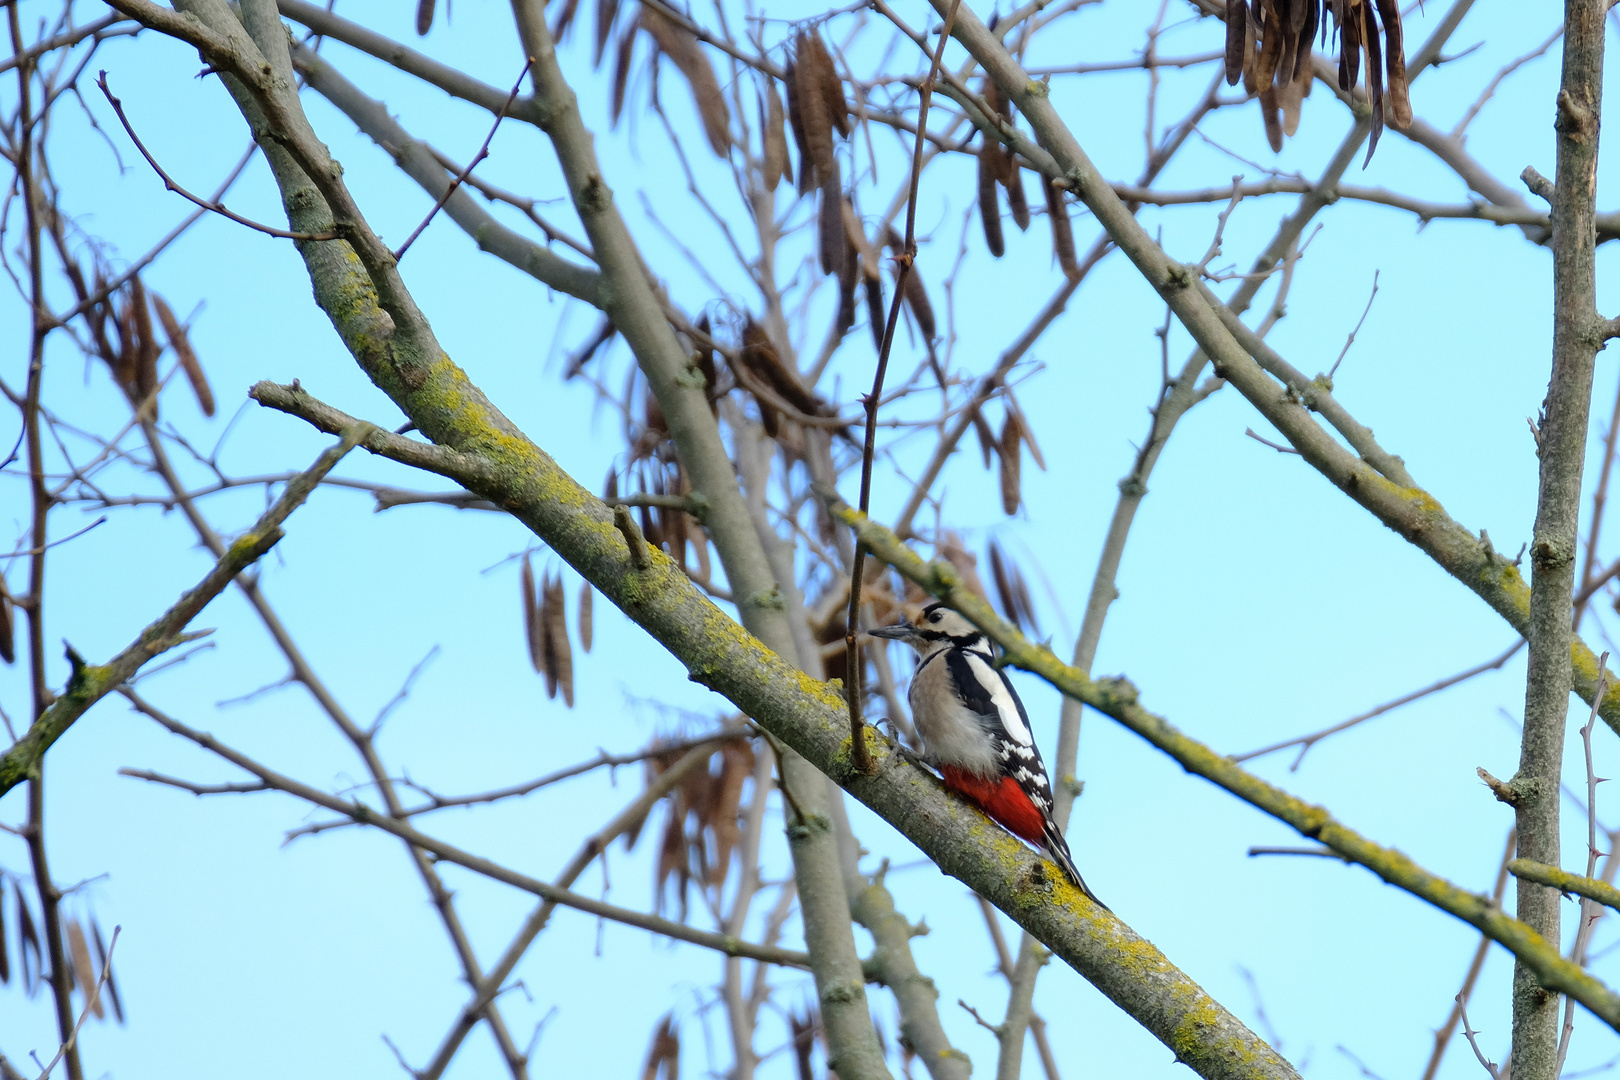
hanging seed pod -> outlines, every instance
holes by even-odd
[[[678,1080],[679,1068],[680,1041],[670,1013],[662,1019],[654,1034],[643,1071],[642,1080],[658,1080],[661,1074],[663,1080]]]
[[[1009,410],[997,447],[1000,460],[1000,487],[1003,510],[1007,516],[1015,516],[1021,502],[1021,436],[1019,426],[1013,414]]]
[[[781,358],[764,327],[755,321],[750,314],[745,323],[741,338],[742,347],[738,353],[738,360],[756,378],[763,382],[792,407],[805,415],[817,415],[823,411],[820,403],[810,391],[806,389],[796,373],[790,370]]]
[[[430,31],[433,22],[436,4],[434,0],[418,0],[415,23],[416,31],[419,36],[424,36]]]
[[[124,1014],[118,992],[114,974],[110,969],[110,956],[96,921],[92,917],[91,924],[92,940],[95,946],[98,960],[98,966],[105,976],[105,989],[108,1002],[111,1006],[115,1018],[121,1026],[124,1022]],[[4,932],[0,932],[1,939]]]
[[[1260,48],[1255,65],[1255,79],[1262,92],[1272,86],[1282,56],[1284,35],[1278,23],[1277,14],[1270,0],[1262,0],[1259,11]]]
[[[798,170],[794,182],[799,195],[806,194],[813,186],[812,177],[813,167],[805,135],[803,120],[798,101],[797,67],[790,53],[784,72],[784,80],[788,124],[793,134],[798,156]]]
[[[1078,278],[1079,274],[1071,221],[1060,190],[1054,186],[1050,178],[1042,174],[1043,192],[1045,196],[1055,258],[1065,277],[1072,281]]]
[[[713,70],[695,35],[652,7],[643,5],[639,17],[640,25],[654,40],[661,52],[672,60],[688,82],[711,149],[718,157],[727,158],[730,149],[729,110]]]
[[[1023,184],[1022,170],[1014,163],[1009,171],[1009,178],[1007,184],[1009,208],[1015,224],[1022,231],[1027,231],[1031,220],[1030,212]]]
[[[763,89],[763,106],[761,122],[763,154],[763,182],[765,190],[774,192],[782,177],[790,172],[790,163],[785,131],[785,116],[782,103],[773,81],[767,80]]]
[[[1248,41],[1247,13],[1248,7],[1247,0],[1228,0],[1225,13],[1226,30],[1224,62],[1225,66],[1225,78],[1228,85],[1235,86],[1243,75],[1245,54]]]
[[[887,321],[887,313],[882,291],[881,278],[865,278],[863,282],[868,317],[874,343],[874,349],[881,352]]]
[[[837,269],[840,304],[838,324],[839,334],[844,334],[853,326],[856,316],[856,302],[855,295],[859,277],[859,254],[849,237],[849,229],[841,229],[844,247],[843,258]]]
[[[551,35],[554,43],[560,44],[565,38],[577,13],[579,0],[566,0],[559,12],[551,29]]]
[[[995,452],[996,440],[993,432],[979,407],[975,406],[972,412],[971,420],[982,455],[984,468],[989,469]]]
[[[152,297],[153,303],[165,333],[192,388],[201,410],[207,418],[215,415],[215,399],[199,361],[190,343],[187,331],[179,322],[170,307],[160,295],[154,293]]]
[[[533,670],[540,674],[545,672],[545,659],[541,641],[541,633],[538,616],[538,603],[534,575],[529,555],[527,553],[520,559],[520,601],[522,605],[524,631],[526,646]]]
[[[931,346],[937,335],[936,317],[918,267],[914,262],[906,278],[904,286],[904,297],[920,335]],[[886,236],[886,242],[891,251],[897,255],[904,252],[904,240],[898,233],[890,227]],[[897,264],[893,270],[898,277],[899,270]]]
[[[1372,124],[1364,166],[1371,158],[1382,130],[1384,121],[1383,68],[1379,38],[1371,0],[1362,0],[1358,8],[1362,23],[1362,29],[1369,97],[1372,105]]]
[[[571,709],[574,704],[574,694],[572,652],[567,629],[565,601],[561,571],[546,583],[544,607],[547,611],[548,629],[546,636],[556,674],[556,680],[566,706]]]
[[[987,250],[996,258],[1002,257],[1005,251],[998,195],[999,178],[998,173],[1002,157],[999,145],[989,141],[988,136],[978,155],[978,171],[977,196]]]
[[[806,34],[807,54],[813,65],[816,83],[829,121],[840,136],[848,138],[851,133],[848,104],[836,66],[819,34]]]
[[[1033,461],[1042,472],[1046,471],[1046,464],[1027,419],[1009,390],[1006,396],[1009,419],[1017,428],[1018,437],[1029,451]]]
[[[536,619],[536,630],[539,647],[536,668],[544,676],[547,699],[555,699],[558,687],[557,649],[552,637],[554,622],[550,608],[551,593],[548,582],[543,584],[539,590],[540,596]]]
[[[1003,616],[1019,630],[1023,631],[1013,591],[999,546],[992,540],[986,548],[992,574],[992,581],[996,589],[997,597]]]
[[[131,277],[131,307],[135,340],[137,347],[133,372],[134,399],[138,412],[147,419],[154,421],[158,418],[157,392],[159,387],[157,363],[161,349],[154,335],[148,298],[139,276]]]
[[[1388,122],[1398,130],[1407,130],[1414,120],[1409,97],[1400,11],[1397,0],[1376,0],[1386,40],[1385,52],[1388,82]]]
[[[31,998],[39,986],[43,970],[43,954],[39,937],[20,882],[14,881],[19,930],[19,956],[22,984],[27,996]]]
[[[937,544],[936,551],[937,556],[946,560],[957,570],[961,580],[961,585],[980,598],[988,601],[988,596],[977,570],[977,558],[964,547],[961,535],[953,530],[946,530]],[[913,583],[908,583],[907,592],[908,602],[915,603],[918,596],[927,596],[919,589],[915,594],[912,590]]]
[[[76,981],[86,1002],[90,1003],[91,1010],[98,1019],[105,1019],[105,1010],[95,990],[97,984],[96,973],[82,926],[77,920],[70,917],[65,920],[65,927],[72,967]]]
[[[1276,90],[1271,86],[1267,86],[1260,91],[1258,99],[1268,144],[1274,152],[1280,152],[1283,144],[1283,131],[1279,113],[1279,106]]]
[[[14,603],[6,586],[3,575],[0,575],[0,659],[9,665],[15,663],[15,640]],[[1,900],[4,893],[0,893]]]
[[[8,948],[4,910],[4,877],[0,875],[0,984],[9,984],[10,976],[10,961]]]
[[[619,10],[619,0],[596,0],[592,58],[593,70],[599,68]]]
[[[577,624],[582,651],[588,654],[591,650],[593,639],[593,588],[588,581],[582,581],[579,594],[577,609]]]
[[[1282,115],[1281,124],[1283,136],[1291,137],[1297,132],[1303,99],[1310,87],[1311,75],[1308,68],[1303,70],[1304,82],[1297,78],[1283,86],[1276,94]]]
[[[800,176],[802,192],[808,185],[819,188],[821,201],[819,212],[819,256],[823,273],[840,275],[845,252],[841,208],[842,194],[839,167],[833,144],[835,120],[829,109],[828,81],[837,82],[836,72],[818,35],[802,31],[795,40],[794,77],[796,85],[790,97],[797,107],[796,133],[803,153]],[[847,131],[847,115],[842,121]],[[838,97],[842,102],[842,92],[839,88]]]
[[[712,829],[715,842],[715,857],[710,868],[709,885],[723,887],[727,877],[732,853],[740,842],[739,813],[744,784],[755,768],[755,756],[747,741],[736,739],[725,742],[721,749],[721,770],[716,790]]]
[[[812,1058],[815,1046],[817,1025],[813,1009],[807,1005],[806,1014],[802,1017],[796,1012],[789,1012],[790,1041],[793,1047],[797,1070],[797,1080],[815,1080]]]
[[[635,24],[630,24],[621,32],[615,55],[610,103],[610,126],[616,127],[623,109],[633,58],[635,40],[637,36]]]

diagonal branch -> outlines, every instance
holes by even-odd
[[[0,758],[0,795],[33,774],[46,751],[84,712],[131,677],[150,659],[200,635],[183,633],[185,627],[245,569],[282,539],[281,525],[338,462],[373,430],[370,424],[358,421],[340,428],[341,442],[323,452],[309,470],[290,481],[276,503],[225,550],[208,574],[138,636],[134,642],[105,665],[88,665],[69,647],[73,671],[68,687],[11,748]]]
[[[1399,851],[1376,844],[1337,821],[1325,808],[1309,804],[1256,776],[1139,705],[1137,688],[1123,678],[1096,680],[1059,660],[1049,649],[1033,645],[962,584],[955,568],[943,562],[925,562],[882,526],[859,515],[831,494],[827,500],[833,518],[856,529],[876,556],[960,612],[1006,651],[1007,662],[1036,674],[1065,694],[1110,716],[1185,767],[1332,850],[1342,858],[1366,866],[1384,880],[1474,926],[1508,948],[1550,990],[1568,994],[1620,1031],[1620,995],[1559,954],[1558,948],[1521,922],[1504,914],[1489,898],[1468,892],[1424,868]]]

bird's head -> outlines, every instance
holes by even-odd
[[[910,645],[923,657],[947,647],[988,649],[984,635],[961,614],[936,601],[923,609],[914,620],[872,630],[870,634],[875,637],[902,641]]]

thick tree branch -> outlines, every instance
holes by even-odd
[[[1537,516],[1529,552],[1534,574],[1527,633],[1529,659],[1519,770],[1508,786],[1514,791],[1519,857],[1556,866],[1560,860],[1559,815],[1563,750],[1571,686],[1569,655],[1580,502],[1595,357],[1602,343],[1595,297],[1595,198],[1605,14],[1605,0],[1567,0],[1562,81],[1557,98],[1557,196],[1552,205],[1553,293],[1553,344],[1550,382],[1537,440],[1540,469]],[[1514,1080],[1556,1080],[1561,1065],[1558,1052],[1558,999],[1537,977],[1538,973],[1520,957],[1513,978],[1513,1041],[1510,1068]],[[1517,885],[1517,917],[1550,942],[1560,941],[1559,897],[1555,891],[1521,877]]]
[[[1147,942],[1090,903],[1045,862],[967,805],[946,796],[938,780],[906,763],[869,734],[880,771],[870,778],[854,774],[849,764],[847,712],[841,695],[780,659],[711,604],[664,553],[650,550],[648,568],[637,569],[605,506],[526,440],[507,442],[504,457],[493,460],[379,431],[362,445],[375,453],[440,474],[504,506],[689,668],[692,678],[717,691],[896,827],[942,867],[1016,920],[1206,1078],[1295,1077],[1292,1068]],[[339,430],[352,419],[297,388],[261,382],[250,393],[260,403],[303,418],[322,430]],[[481,422],[476,412],[466,411],[463,423]]]
[[[863,518],[833,495],[828,502],[834,518],[855,528],[874,553],[905,576],[962,613],[1006,651],[1007,662],[1038,675],[1065,694],[1117,720],[1183,766],[1325,846],[1344,859],[1366,866],[1382,879],[1471,924],[1508,948],[1550,990],[1569,994],[1603,1020],[1620,1031],[1620,995],[1559,954],[1558,948],[1520,921],[1505,914],[1486,897],[1468,892],[1423,868],[1401,852],[1374,843],[1338,822],[1325,808],[1308,804],[1254,775],[1139,705],[1137,688],[1123,678],[1096,680],[1059,660],[1048,648],[1033,645],[962,584],[956,568],[942,562],[925,562],[879,524]]]

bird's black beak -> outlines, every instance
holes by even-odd
[[[914,627],[907,623],[900,623],[894,625],[882,627],[868,631],[869,635],[873,637],[906,641],[914,632]]]

